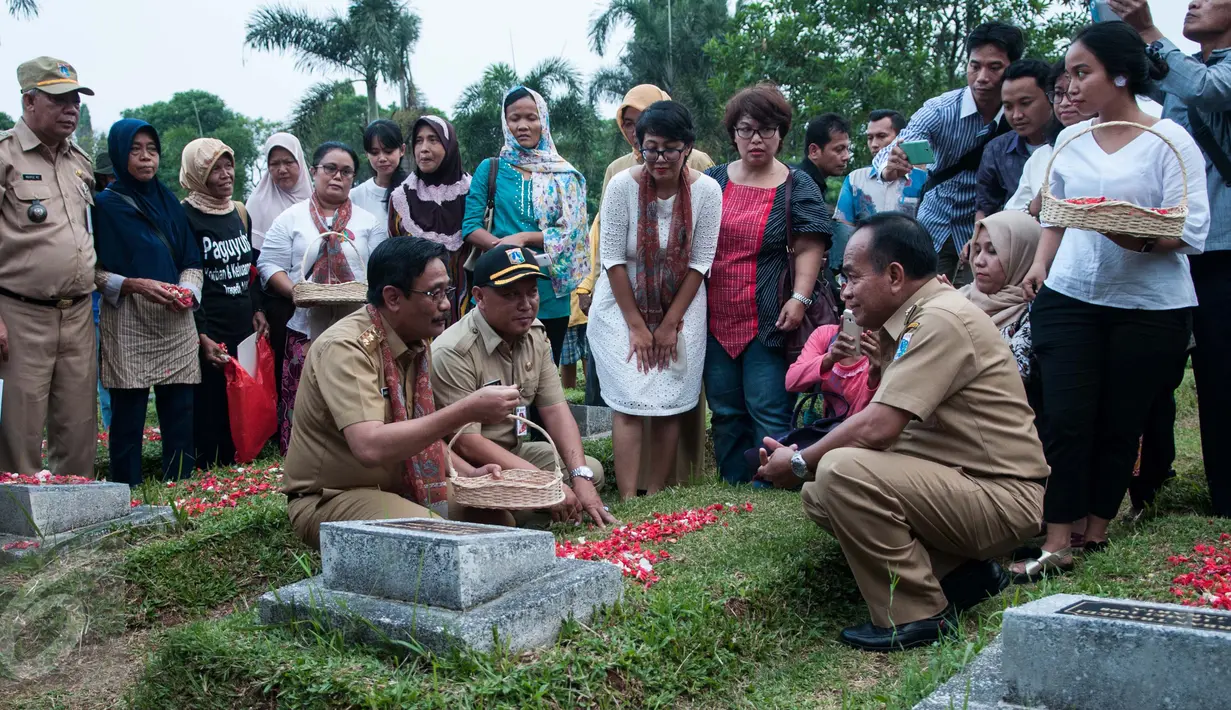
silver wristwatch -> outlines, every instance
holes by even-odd
[[[801,480],[806,480],[809,473],[809,469],[801,451],[796,451],[791,459],[791,468],[794,475]]]
[[[593,483],[595,478],[595,474],[592,469],[587,466],[583,466],[573,469],[571,469],[569,473],[571,478],[580,478]]]
[[[813,299],[806,296],[797,292],[792,292],[791,298],[802,303],[805,307],[809,307],[814,303]]]

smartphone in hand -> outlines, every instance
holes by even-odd
[[[855,345],[855,355],[862,355],[862,348],[861,339],[863,330],[855,320],[853,313],[850,309],[846,309],[843,313],[841,323],[841,332],[853,338]]]
[[[936,159],[934,153],[930,145],[927,141],[910,141],[899,144],[911,165],[923,165],[935,163]]]

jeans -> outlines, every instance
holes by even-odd
[[[1154,404],[1174,389],[1177,366],[1181,368],[1190,333],[1190,309],[1152,311],[1105,307],[1082,302],[1044,287],[1034,302],[1031,313],[1033,343],[1042,383],[1045,414],[1043,444],[1051,472],[1044,500],[1044,521],[1059,524],[1073,523],[1090,515],[1113,520],[1130,483],[1139,443]]]
[[[750,468],[744,456],[745,451],[760,446],[765,436],[780,437],[792,428],[794,397],[784,389],[787,366],[784,349],[768,347],[755,338],[738,357],[732,357],[711,334],[707,341],[704,375],[704,383],[709,407],[712,413],[712,426],[715,454],[721,479],[731,484],[745,483],[751,480],[756,471]]]
[[[1214,515],[1231,518],[1231,435],[1231,364],[1231,326],[1228,322],[1228,315],[1231,311],[1231,251],[1215,251],[1189,257],[1191,272],[1199,303],[1194,312],[1193,329],[1196,345],[1192,358],[1200,416],[1200,427],[1205,475],[1208,482]]]
[[[162,480],[176,480],[193,475],[195,463],[193,443],[193,385],[186,384],[156,385],[154,390],[162,440]],[[138,485],[143,481],[142,464],[142,447],[148,400],[148,388],[122,389],[111,389],[113,413],[110,434],[110,479],[115,482]]]
[[[112,413],[111,398],[108,390],[102,385],[101,378],[101,337],[97,323],[96,325],[96,341],[100,359],[99,377],[97,388],[102,425],[104,430],[109,430],[111,425]]]

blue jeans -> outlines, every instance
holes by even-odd
[[[721,478],[729,484],[747,483],[756,472],[749,467],[744,455],[745,450],[760,446],[764,436],[782,436],[792,428],[794,397],[784,389],[787,366],[784,349],[768,347],[755,338],[738,357],[732,358],[711,334],[707,341],[704,378],[708,404],[712,414],[712,425],[715,454]]]
[[[163,480],[175,480],[189,477],[194,473],[195,461],[193,438],[193,402],[194,386],[186,384],[155,385],[154,391],[162,441],[162,464]],[[137,486],[143,481],[142,464],[143,435],[148,404],[148,389],[112,389],[113,419],[110,435],[110,480]]]
[[[101,355],[99,353],[100,364],[99,373],[99,377],[97,385],[98,397],[101,414],[101,422],[105,431],[109,431],[111,423],[112,414],[111,401],[109,391],[102,385],[101,378]],[[96,323],[96,346],[101,354],[101,339],[98,325]]]

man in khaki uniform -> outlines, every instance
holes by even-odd
[[[960,293],[936,279],[937,260],[927,233],[915,220],[897,213],[882,213],[870,219],[854,233],[845,251],[843,296],[861,326],[880,333],[864,332],[863,339],[878,337],[884,374],[872,403],[807,450],[795,452],[767,439],[759,477],[783,488],[806,482],[802,494],[806,514],[837,537],[871,613],[872,622],[843,630],[841,641],[864,650],[886,651],[926,644],[955,629],[953,615],[1001,591],[1009,582],[1007,574],[989,558],[1006,553],[1040,529],[1044,483],[1049,472],[1014,358],[991,320]]]
[[[432,346],[432,385],[438,405],[444,408],[462,400],[491,382],[516,387],[519,394],[517,413],[524,418],[530,405],[536,406],[546,431],[558,447],[567,481],[565,501],[551,511],[553,519],[581,520],[583,511],[599,525],[615,522],[596,492],[604,479],[600,463],[584,454],[579,430],[566,401],[544,326],[535,317],[538,307],[537,279],[546,278],[529,249],[504,245],[488,251],[475,262],[473,295],[477,306],[445,331]],[[506,419],[464,429],[453,450],[473,465],[497,464],[503,469],[555,470],[557,458],[550,444],[522,440],[529,433],[524,424]],[[517,522],[525,524],[529,517],[521,515]]]
[[[378,316],[375,320],[365,306],[328,329],[309,348],[296,400],[295,421],[284,466],[284,492],[288,497],[288,515],[296,535],[310,546],[319,547],[319,527],[322,522],[423,517],[444,514],[477,522],[494,522],[481,512],[448,507],[444,472],[438,469],[445,453],[442,438],[473,420],[486,423],[504,420],[518,402],[514,387],[487,387],[435,412],[429,380],[422,371],[430,364],[429,340],[443,332],[449,313],[449,276],[443,261],[445,248],[423,239],[390,239],[375,249],[368,262],[368,298]],[[436,476],[419,496],[410,478],[417,465],[436,455],[441,458],[428,462]],[[498,472],[498,466],[473,467],[454,456],[459,475],[468,476]],[[404,399],[407,418],[399,422],[394,398]],[[390,380],[400,383],[401,393],[390,391]]]
[[[88,212],[92,203],[92,169],[90,159],[71,140],[79,119],[80,94],[94,95],[78,83],[75,68],[60,60],[44,56],[17,67],[24,112],[13,129],[0,133],[0,378],[3,382],[3,398],[0,404],[0,471],[30,473],[42,470],[41,447],[46,427],[50,470],[57,474],[92,475],[97,443],[95,387],[97,366],[91,294],[94,290],[95,253]]]

